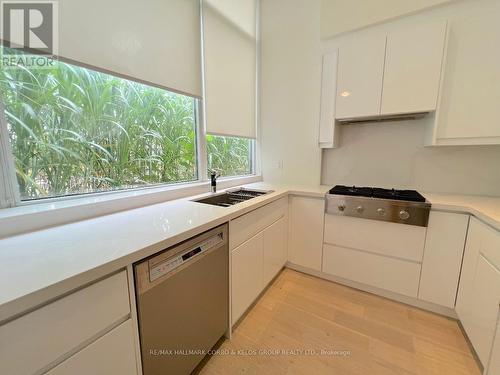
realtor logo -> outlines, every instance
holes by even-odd
[[[40,56],[52,57],[57,54],[58,41],[57,36],[57,9],[58,3],[54,1],[33,1],[29,2],[21,1],[1,1],[1,37],[4,47],[2,55],[11,55],[23,52],[38,56],[39,61],[37,65],[41,64]],[[23,55],[27,62],[28,55]],[[3,64],[6,65],[6,60],[2,59]],[[31,65],[28,61],[25,65]]]

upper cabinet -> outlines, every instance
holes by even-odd
[[[338,138],[338,131],[335,122],[336,82],[337,78],[338,58],[338,49],[323,55],[322,66],[322,76],[321,99],[320,119],[319,138],[319,144],[321,148],[329,148],[336,147]]]
[[[380,113],[380,109],[383,79],[386,39],[386,35],[375,35],[369,34],[356,39],[352,42],[343,44],[339,50],[336,107],[336,119],[345,119],[378,116]]]
[[[353,39],[339,47],[338,79],[336,105],[336,118],[341,120],[416,113],[435,111],[439,92],[446,34],[446,22],[438,22],[386,33],[368,33],[362,37]]]
[[[389,33],[387,39],[382,96],[381,115],[392,115],[408,113],[430,112],[436,110],[440,84],[442,65],[445,47],[446,23],[439,22]]]
[[[500,107],[499,103],[500,91],[500,50],[499,46],[500,30],[500,23],[497,18],[500,13],[500,1],[470,1],[460,6],[461,12],[450,17],[450,35],[447,48],[447,57],[445,65],[443,82],[441,90],[441,97],[432,136],[428,143],[432,145],[475,145],[500,144]]]
[[[320,135],[320,147],[334,147],[339,123],[388,120],[386,119],[419,118],[420,114],[429,113],[422,125],[426,131],[425,144],[429,146],[454,145],[500,145],[500,107],[497,100],[500,95],[500,49],[498,48],[500,1],[470,1],[466,2],[456,2],[438,11],[404,17],[355,31],[342,34],[322,42],[324,52],[338,51],[338,62],[336,88],[326,88],[337,93],[334,99],[322,98],[322,120],[325,114],[334,120],[321,122],[322,133],[329,141],[333,137],[333,142],[324,142]],[[323,87],[336,84],[329,77],[329,71],[323,77]],[[323,111],[329,106],[336,106],[334,111]]]

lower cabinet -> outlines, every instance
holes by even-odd
[[[489,365],[486,375],[500,375],[500,308],[499,310],[499,317],[496,332],[496,336],[494,342]]]
[[[288,223],[285,217],[283,217],[269,227],[265,229],[263,233],[264,237],[263,246],[263,279],[264,285],[267,285],[283,267],[287,260],[287,229]]]
[[[263,288],[263,266],[264,234],[259,233],[232,251],[231,258],[231,288],[232,304],[231,314],[233,325],[238,320],[257,297]]]
[[[229,228],[230,235],[233,239],[230,243],[239,245],[234,248],[230,246],[231,254],[231,318],[232,326],[236,323],[264,289],[283,267],[287,260],[288,207],[287,199],[283,198],[231,221]]]
[[[332,275],[371,286],[395,292],[404,295],[412,297],[416,297],[418,288],[418,283],[420,272],[420,264],[377,254],[325,244],[323,249],[324,253],[323,260],[323,272]]]
[[[291,195],[289,203],[290,210],[289,214],[290,220],[289,228],[288,259],[291,263],[321,272],[322,261],[323,231],[325,211],[325,202],[324,198],[320,198],[297,196]]]
[[[474,218],[471,221],[464,258],[459,290],[456,307],[456,311],[465,330],[483,366],[488,369],[489,360],[497,327],[500,301],[500,234]]]
[[[431,211],[427,231],[418,298],[425,301],[430,302],[453,309],[455,305],[466,238],[469,220],[469,215],[465,214]]]
[[[135,339],[130,327],[112,331],[108,335],[100,336],[106,331],[130,317],[130,307],[127,272],[122,271],[61,298],[0,326],[0,374],[10,374],[23,375],[44,373],[58,364],[72,353],[63,369],[72,364],[72,359],[80,358],[80,354],[93,363],[92,371],[80,372],[89,374],[106,373],[97,371],[106,355],[114,353],[115,333],[123,342],[125,335],[127,343],[122,354],[116,354],[124,366],[130,369],[126,372],[106,372],[130,374],[136,371],[136,359],[134,351],[128,350],[129,344]],[[75,374],[79,371],[65,371],[56,373]],[[93,356],[97,351],[93,348],[97,344],[100,352]],[[103,371],[111,367],[103,364]],[[89,342],[94,342],[88,346],[84,346]]]
[[[47,375],[106,375],[110,374],[133,375],[137,375],[135,356],[135,347],[132,321],[129,319],[120,325],[57,366],[48,372]]]
[[[415,298],[417,298],[426,231],[424,227],[359,218],[326,214],[324,220],[324,238],[322,272],[345,280],[363,284],[368,287],[373,287]]]

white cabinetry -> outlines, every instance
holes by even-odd
[[[229,225],[231,260],[231,323],[235,324],[268,284],[282,268],[286,262],[287,254],[288,204],[287,198],[282,198],[231,221]]]
[[[404,295],[412,297],[416,297],[418,288],[418,283],[420,271],[420,264],[403,260],[362,251],[355,250],[333,245],[325,244],[324,248],[323,271],[327,274],[332,275],[371,286],[395,292]]]
[[[500,234],[474,218],[471,221],[464,258],[456,309],[457,313],[466,332],[483,365],[487,369],[496,329],[499,310],[500,296]]]
[[[287,235],[288,223],[285,217],[283,217],[269,227],[265,229],[263,233],[264,237],[263,242],[263,282],[266,286],[283,267],[287,260]]]
[[[325,206],[324,198],[319,198],[296,196],[291,195],[289,203],[290,208],[289,243],[288,241],[289,253],[288,259],[290,263],[318,271],[321,271],[322,255],[323,233],[324,214]]]
[[[496,331],[496,335],[493,347],[487,375],[500,375],[500,312],[499,314],[499,318],[497,327]]]
[[[421,277],[418,298],[423,300],[451,308],[455,308],[455,303],[468,225],[470,215],[433,211],[431,210],[427,231]]]
[[[417,297],[426,230],[424,227],[343,216],[330,215],[326,214],[325,219],[323,258],[322,271],[327,274],[348,280],[415,298]]]
[[[264,237],[263,233],[261,232],[242,244],[231,252],[232,263],[231,271],[232,319],[233,324],[237,321],[257,297],[263,288],[263,255],[264,245],[263,241]]]
[[[439,21],[387,32],[368,30],[339,43],[339,52],[336,107],[335,115],[337,119],[353,119],[436,111],[440,88],[446,41],[447,23]],[[330,79],[324,75],[323,79]]]
[[[389,33],[387,37],[387,42],[384,73],[381,115],[387,115],[407,113],[430,112],[436,109],[441,77],[442,64],[445,47],[446,23],[438,22],[396,31]]]
[[[336,119],[342,119],[377,116],[380,112],[380,103],[382,91],[386,37],[385,35],[376,35],[366,34],[357,38],[355,42],[343,44],[339,50],[336,110]]]
[[[47,375],[107,375],[111,374],[130,375],[136,375],[135,350],[135,344],[133,338],[133,325],[131,320],[129,319],[116,328],[109,332],[68,359],[47,373]]]
[[[451,15],[450,24],[450,36],[448,46],[448,58],[445,65],[441,96],[432,145],[473,145],[500,144],[500,107],[499,103],[500,91],[500,52],[499,44],[500,24],[497,19],[500,12],[500,1],[471,1],[467,7],[455,15]]]
[[[332,148],[337,146],[338,142],[338,130],[335,121],[335,115],[337,80],[338,54],[338,49],[337,49],[323,55],[322,68],[321,104],[320,115],[319,144],[321,148]]]
[[[108,278],[93,284],[20,317],[0,327],[0,373],[21,375],[26,374],[41,373],[53,367],[67,357],[69,353],[80,350],[112,327],[130,316],[130,306],[126,271],[122,271]],[[100,354],[94,358],[88,353],[84,357],[96,362],[95,366],[99,367]],[[135,353],[129,361],[132,367],[128,373],[136,372]],[[134,341],[132,330],[128,330],[128,340]],[[107,340],[100,344],[101,349],[106,346]],[[104,350],[114,350],[108,347]]]

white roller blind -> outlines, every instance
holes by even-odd
[[[256,0],[204,0],[203,5],[205,81],[206,131],[212,134],[252,138],[256,137],[255,115],[256,91]]]
[[[59,56],[114,72],[194,96],[201,97],[202,93],[201,74],[201,53],[200,8],[199,0],[59,0]]]

